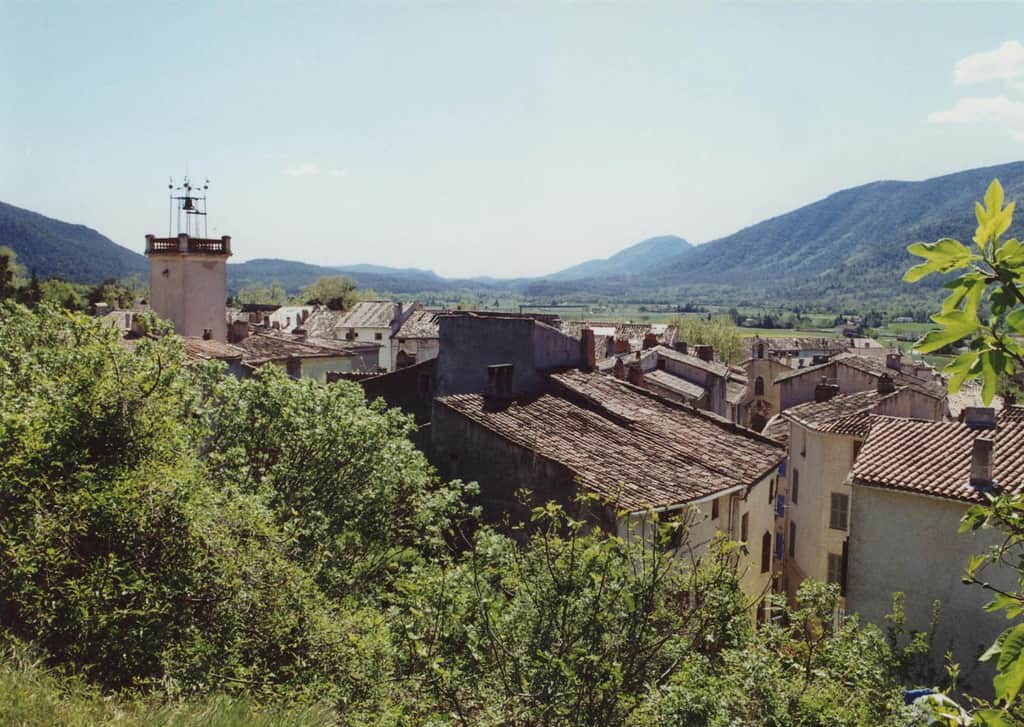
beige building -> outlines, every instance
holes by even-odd
[[[783,587],[792,599],[804,579],[839,584],[842,596],[846,591],[847,539],[850,520],[851,494],[847,479],[869,430],[873,414],[901,417],[909,416],[913,394],[908,387],[896,388],[886,376],[876,390],[836,396],[836,386],[818,385],[818,400],[788,409],[780,417],[789,424],[788,445],[788,470],[783,494],[785,559]]]
[[[775,379],[794,370],[778,359],[771,356],[766,341],[759,339],[754,339],[751,345],[750,356],[741,365],[746,375],[745,413],[741,423],[759,432],[763,430],[770,419],[781,411],[779,387]]]
[[[986,491],[1021,492],[1024,475],[1024,407],[1008,407],[995,418],[993,410],[968,410],[965,423],[917,421],[876,416],[850,477],[852,501],[846,609],[884,628],[894,592],[904,593],[907,629],[930,630],[933,602],[940,601],[941,615],[932,642],[933,665],[941,670],[945,651],[949,650],[961,666],[961,686],[971,691],[990,689],[991,665],[979,664],[977,658],[1009,624],[1003,613],[986,613],[982,607],[992,599],[992,592],[960,582],[969,558],[1002,541],[996,529],[959,535],[960,520],[970,505],[984,501]],[[987,569],[981,576],[995,587],[1016,590],[1017,569],[1009,567]]]
[[[181,335],[227,341],[226,301],[226,261],[231,255],[231,238],[227,236],[217,239],[195,238],[183,233],[176,237],[162,238],[147,234],[145,252],[150,264],[150,306],[158,316],[173,323],[175,332]]]
[[[359,343],[371,343],[379,346],[378,362],[374,370],[385,371],[394,370],[394,361],[397,357],[397,352],[393,351],[394,335],[409,316],[421,307],[420,303],[403,304],[399,302],[379,300],[375,301],[359,301],[348,311],[317,310],[303,322],[302,329],[311,337]]]

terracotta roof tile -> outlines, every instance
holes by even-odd
[[[778,444],[716,416],[677,405],[611,377],[573,372],[552,375],[550,390],[495,407],[480,395],[453,395],[436,401],[521,447],[560,463],[575,473],[584,487],[632,511],[678,505],[737,486],[750,485],[779,464],[785,453]]]
[[[374,327],[379,328],[389,328],[395,316],[396,303],[389,301],[359,301],[349,311],[345,311],[335,321],[335,327],[346,328]]]
[[[243,349],[225,342],[193,336],[186,336],[183,341],[187,357],[194,360],[217,360],[241,358],[244,353]]]
[[[696,356],[682,353],[673,349],[659,345],[647,350],[656,352],[659,357],[677,361],[725,378],[729,376],[730,370],[727,365],[717,362],[708,362]]]
[[[698,400],[704,396],[706,392],[704,388],[665,371],[659,370],[654,370],[644,374],[644,382],[650,382],[661,387],[692,400]]]
[[[439,314],[437,311],[419,310],[412,312],[403,323],[394,337],[405,339],[434,339],[439,338],[439,326],[437,318]]]
[[[851,424],[850,417],[871,412],[882,402],[898,396],[899,390],[881,395],[875,389],[856,393],[838,395],[824,402],[810,402],[790,408],[781,413],[782,417],[795,421],[807,427],[820,431],[839,433]]]
[[[872,417],[871,430],[855,463],[851,476],[853,483],[914,492],[970,502],[983,501],[984,497],[969,484],[971,457],[974,438],[984,433],[995,439],[994,462],[994,478],[1005,492],[1024,492],[1024,407],[1009,407],[1000,414],[997,429],[972,429],[958,422],[933,422],[878,416]]]

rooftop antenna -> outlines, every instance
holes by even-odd
[[[207,192],[210,183],[207,178],[201,187],[191,182],[190,178],[187,174],[180,185],[175,186],[173,178],[169,178],[169,236],[172,235],[171,225],[175,210],[177,211],[177,234],[185,233],[191,236],[193,232],[198,233],[200,229],[200,219],[202,224],[203,238],[207,237],[207,213],[206,208]],[[184,230],[182,226],[182,217],[184,213]]]

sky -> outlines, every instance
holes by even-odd
[[[655,235],[676,234],[700,244],[847,188],[879,179],[917,179],[1024,158],[1024,5],[927,3],[449,2],[24,2],[0,1],[0,200],[94,229],[141,253],[146,233],[168,233],[167,177],[209,180],[209,235],[232,234],[236,261],[272,257],[329,265],[365,263],[431,269],[443,275],[511,277],[549,273]]]

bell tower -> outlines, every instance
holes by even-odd
[[[157,315],[173,323],[175,332],[184,336],[194,336],[227,341],[226,306],[226,263],[231,254],[231,239],[228,235],[215,240],[206,236],[206,203],[209,179],[199,189],[186,177],[181,185],[175,186],[172,179],[169,185],[169,205],[168,238],[159,238],[151,234],[146,235],[146,254],[150,263],[150,305]],[[172,236],[171,225],[176,216],[177,222],[176,236]]]

